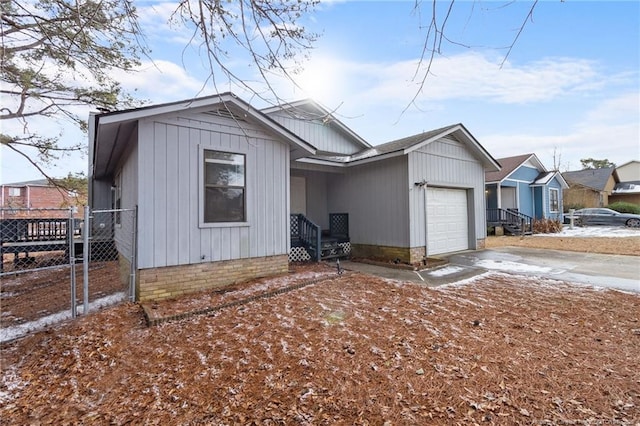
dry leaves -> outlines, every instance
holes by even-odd
[[[158,424],[556,424],[635,424],[640,421],[640,335],[640,296],[614,291],[599,291],[552,281],[492,273],[471,284],[430,289],[417,284],[393,282],[358,274],[338,276],[315,268],[311,272],[324,274],[328,279],[296,290],[187,319],[147,328],[139,305],[124,304],[26,338],[4,347],[0,391],[0,417],[5,424],[123,423]],[[263,281],[252,285],[273,289]],[[254,295],[251,288],[234,289]]]

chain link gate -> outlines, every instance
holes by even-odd
[[[136,265],[136,232],[137,226],[136,219],[137,211],[133,209],[91,210],[86,206],[84,220],[85,226],[83,236],[82,271],[83,293],[82,304],[84,312],[93,307],[116,303],[125,300],[133,301],[135,297]]]
[[[45,327],[75,317],[79,314],[122,301],[134,300],[136,275],[136,209],[128,209],[91,211],[86,207],[84,214],[73,209],[12,209],[0,209],[0,257],[2,261],[0,271],[0,342],[9,341]]]
[[[0,325],[0,342],[10,340],[70,317],[71,294],[76,285],[74,264],[76,256],[76,249],[81,247],[82,233],[82,213],[73,208],[59,209],[31,208],[0,208],[0,302],[1,306]]]

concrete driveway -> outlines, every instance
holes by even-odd
[[[536,276],[570,282],[618,289],[640,293],[640,257],[572,252],[514,247],[504,247],[488,250],[462,252],[448,256],[449,264],[443,267],[419,272],[395,269],[347,261],[341,263],[345,269],[368,273],[390,279],[417,282],[432,286],[436,286],[460,281],[490,271],[496,271],[518,275]]]

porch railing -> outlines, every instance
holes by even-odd
[[[291,237],[292,241],[297,240],[305,247],[313,259],[320,262],[321,256],[321,231],[320,226],[314,223],[302,214],[291,214]]]
[[[531,232],[533,219],[532,217],[517,211],[493,208],[487,209],[487,223],[492,224],[510,225],[511,226],[518,227],[521,232]]]

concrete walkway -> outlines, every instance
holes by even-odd
[[[475,268],[463,267],[449,264],[431,269],[420,271],[414,271],[350,261],[341,261],[341,265],[344,269],[368,274],[392,280],[416,282],[430,286],[436,286],[456,282],[478,275],[484,271]]]
[[[342,260],[341,265],[346,269],[365,273],[389,279],[422,283],[429,286],[435,286],[457,282],[490,271],[496,271],[518,275],[536,276],[570,282],[617,289],[640,293],[640,257],[573,252],[515,247],[504,247],[489,250],[469,251],[453,254],[446,257],[450,264],[445,266],[423,271],[411,271]]]

